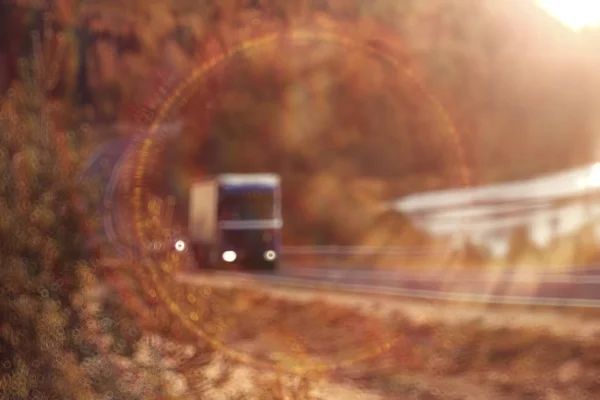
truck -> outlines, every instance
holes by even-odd
[[[280,176],[276,174],[248,174],[230,173],[192,182],[190,186],[189,203],[188,240],[200,268],[211,269],[233,269],[249,271],[275,271],[278,267],[281,251],[281,232],[283,225],[281,202]]]

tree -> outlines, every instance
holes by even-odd
[[[74,148],[75,143],[65,123],[70,112],[67,102],[52,98],[62,60],[54,57],[64,44],[47,37],[42,41],[39,34],[33,33],[34,53],[29,60],[21,62],[21,79],[13,83],[7,95],[0,100],[0,263],[0,357],[3,363],[0,373],[0,398],[5,399],[96,399],[111,393],[116,397],[136,398],[135,394],[127,391],[119,380],[117,367],[103,350],[101,331],[97,329],[99,314],[89,307],[94,303],[92,290],[96,288],[91,259],[96,256],[96,249],[90,248],[88,234],[96,219],[90,206],[98,193],[93,184],[82,183],[77,176],[81,161],[80,154]]]

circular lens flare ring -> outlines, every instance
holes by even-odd
[[[189,99],[193,95],[195,88],[202,84],[205,76],[218,65],[226,62],[233,56],[241,52],[247,52],[253,48],[269,45],[279,45],[294,41],[328,42],[354,48],[379,57],[397,67],[400,76],[417,89],[425,99],[426,105],[439,120],[444,127],[441,131],[455,153],[462,185],[467,186],[469,182],[469,172],[460,138],[448,113],[439,100],[426,89],[413,70],[405,65],[405,57],[402,57],[402,46],[393,46],[398,43],[393,34],[376,27],[383,34],[373,35],[377,40],[361,41],[344,34],[351,31],[355,36],[357,28],[339,29],[343,24],[335,22],[333,27],[328,26],[329,32],[323,31],[323,25],[315,29],[299,29],[271,33],[261,32],[259,38],[253,37],[225,51],[218,53],[193,71],[173,91],[167,90],[171,94],[157,109],[144,113],[144,117],[151,126],[145,138],[140,141],[132,172],[133,192],[132,201],[134,208],[135,228],[137,239],[142,241],[147,235],[144,220],[145,179],[147,162],[151,157],[153,147],[160,141],[160,127],[173,108]],[[190,320],[182,307],[185,305],[175,301],[173,295],[169,293],[167,280],[174,280],[173,276],[162,276],[159,270],[149,268],[149,277],[159,297],[169,305],[169,309],[189,330],[208,342],[215,348],[223,351],[238,360],[250,364],[273,368],[280,371],[304,374],[321,373],[337,369],[342,365],[348,366],[378,355],[390,348],[396,340],[392,339],[377,346],[358,350],[355,356],[346,358],[340,362],[317,364],[306,366],[286,366],[260,361],[248,354],[228,348]]]

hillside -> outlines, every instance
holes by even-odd
[[[429,91],[441,100],[454,119],[473,174],[482,181],[510,180],[585,163],[592,157],[593,109],[597,99],[597,79],[593,74],[595,63],[589,57],[584,38],[568,30],[541,10],[526,2],[486,1],[443,2],[431,1],[376,2],[369,6],[351,1],[331,1],[328,6],[312,2],[305,19],[314,19],[326,15],[357,30],[343,33],[351,37],[361,36],[361,21],[369,19],[390,29],[425,79]],[[373,177],[397,181],[423,174],[436,182],[430,186],[446,186],[457,184],[441,174],[450,167],[425,161],[439,158],[439,147],[448,147],[442,141],[439,121],[427,121],[438,130],[427,135],[418,125],[393,133],[398,143],[387,141],[390,129],[398,127],[398,121],[385,116],[412,111],[408,104],[426,109],[427,105],[411,90],[400,88],[393,99],[362,98],[359,104],[349,100],[367,90],[379,94],[370,72],[373,64],[363,60],[344,63],[344,58],[334,60],[333,50],[320,47],[323,52],[331,51],[329,61],[310,62],[310,52],[315,58],[318,52],[296,50],[277,74],[269,74],[269,62],[258,75],[245,74],[251,65],[236,62],[228,66],[230,77],[224,90],[246,92],[246,102],[261,101],[266,108],[263,113],[273,116],[268,129],[258,116],[250,122],[244,115],[254,115],[260,103],[246,108],[243,98],[232,102],[232,93],[215,100],[224,106],[210,131],[229,136],[242,125],[259,149],[265,143],[249,131],[269,130],[283,138],[292,133],[272,122],[285,117],[281,79],[294,79],[310,86],[306,74],[325,74],[321,78],[330,80],[328,91],[349,99],[346,104],[329,98],[336,106],[332,111],[335,128],[343,131],[346,142],[354,129],[360,133],[356,138],[369,157],[362,157],[355,169]],[[175,74],[186,69],[194,56],[202,59],[213,39],[201,10],[191,11],[184,16],[163,17],[157,4],[146,12],[162,23],[144,31],[138,21],[120,22],[100,13],[87,28],[104,34],[88,48],[88,69],[98,71],[88,81],[97,101],[111,94],[105,86],[119,82],[117,91],[123,103],[134,101],[144,91],[134,89],[136,84],[152,92],[145,80],[153,75],[150,50],[167,56],[168,65],[162,67]],[[262,9],[246,7],[232,13],[239,27],[261,16],[261,29],[268,25],[279,26],[298,14],[280,18],[262,2]],[[139,36],[135,42],[148,44],[135,54],[109,56],[127,31]],[[244,29],[223,25],[218,40],[232,43],[243,38]],[[349,65],[353,66],[336,82],[325,75]],[[323,142],[324,150],[328,156],[340,157],[340,148]],[[399,161],[415,153],[419,155],[421,167]],[[301,60],[312,71],[290,69],[289,63]],[[324,108],[313,99],[305,113]],[[244,143],[251,164],[259,162]],[[365,136],[371,138],[376,144],[364,145]],[[383,77],[381,84],[390,84],[389,74]],[[346,118],[357,110],[365,115]],[[396,190],[413,191],[421,187],[409,187]],[[231,124],[233,113],[237,113],[235,126]],[[405,98],[401,104],[396,103],[399,96]],[[296,127],[308,138],[310,133]],[[159,3],[169,11],[168,3]],[[437,117],[429,112],[429,120]]]
[[[159,71],[176,76],[209,55],[215,45],[226,47],[248,35],[248,26],[258,17],[263,31],[327,17],[350,28],[341,33],[354,38],[374,25],[387,27],[425,80],[427,89],[442,101],[454,120],[475,179],[487,182],[510,180],[586,163],[593,155],[593,131],[597,125],[592,113],[598,98],[598,78],[593,75],[597,61],[590,55],[596,33],[575,34],[530,2],[498,0],[447,2],[441,0],[392,2],[381,0],[367,4],[357,0],[340,0],[325,2],[229,1],[199,6],[192,2],[166,1],[152,3],[130,2],[125,10],[119,1],[105,0],[82,3],[79,14],[63,12],[58,24],[75,24],[82,42],[78,81],[81,105],[94,104],[93,121],[104,123],[120,119],[133,119],[136,110],[155,92]],[[404,101],[399,104],[389,98],[362,98],[363,103],[336,104],[335,116],[336,128],[349,133],[344,135],[347,142],[352,130],[360,132],[356,139],[362,142],[366,136],[379,143],[363,146],[369,157],[362,157],[354,169],[381,179],[410,182],[394,190],[395,195],[421,190],[410,178],[415,175],[426,176],[433,182],[423,186],[451,186],[457,184],[439,171],[449,169],[426,160],[439,159],[441,132],[426,135],[414,119],[412,129],[399,129],[397,143],[377,139],[399,122],[384,115],[413,111],[408,105],[425,108],[424,101],[404,87]],[[339,58],[330,63],[316,63],[317,51],[295,49],[295,60],[300,60],[313,71],[288,69],[278,84],[266,68],[250,82],[244,72],[250,66],[229,65],[230,73],[238,78],[228,82],[228,90],[241,90],[272,104],[265,112],[277,119],[276,114],[285,117],[286,102],[257,89],[272,85],[271,91],[276,90],[282,79],[307,80],[306,74],[329,73],[351,65],[346,72],[360,77],[342,76],[330,89],[343,97],[345,89],[360,96],[363,89],[378,93],[369,62]],[[228,122],[244,103],[222,97],[222,103],[233,109],[222,109],[220,118],[211,128],[212,132],[230,132],[237,129]],[[248,121],[237,114],[238,124],[247,123],[246,132],[265,126],[260,120]],[[5,57],[14,58],[15,42],[3,44]],[[8,32],[19,29],[19,17],[2,26]],[[272,124],[269,129],[282,137],[291,133]],[[401,161],[415,153],[419,155],[420,165]],[[340,156],[338,148],[322,145],[329,156]],[[344,118],[356,110],[361,110],[365,117]],[[264,147],[258,136],[249,134],[260,149]],[[246,108],[245,112],[251,115],[256,109]],[[312,101],[313,110],[322,106]],[[389,84],[389,76],[379,78]],[[333,51],[320,45],[322,52]],[[289,66],[294,57],[285,60]]]
[[[312,42],[293,41],[237,54],[230,62],[218,65],[170,117],[184,123],[184,140],[170,147],[169,169],[160,172],[169,184],[163,189],[183,195],[190,176],[225,171],[275,171],[284,174],[287,219],[302,225],[291,237],[304,237],[315,231],[331,233],[309,240],[319,242],[356,243],[367,229],[372,236],[386,236],[390,228],[381,233],[370,232],[383,201],[419,191],[524,178],[586,163],[596,156],[594,107],[598,104],[599,80],[593,73],[598,61],[590,55],[598,33],[575,34],[529,2],[510,0],[463,1],[421,0],[363,2],[355,0],[317,1],[234,1],[202,3],[175,1],[123,3],[107,0],[81,3],[77,14],[60,2],[57,25],[74,28],[80,42],[76,82],[63,82],[63,86],[75,85],[81,116],[92,126],[109,126],[115,122],[143,122],[144,109],[157,107],[170,96],[159,91],[170,80],[183,80],[191,69],[241,41],[269,32],[298,28],[330,30],[357,46],[370,47],[371,55],[327,41]],[[88,139],[97,143],[128,132],[90,130]],[[373,53],[391,48],[398,59],[397,68]],[[422,78],[424,89],[420,89],[398,69],[410,68]],[[18,43],[5,41],[0,52],[10,55],[18,54]],[[18,30],[24,18],[14,18],[3,26],[7,33]],[[431,104],[431,97],[438,99],[450,117],[449,121]]]
[[[381,202],[407,193],[461,185],[460,169],[468,170],[471,184],[518,179],[583,163],[593,157],[593,79],[583,40],[538,9],[492,2],[485,6],[467,8],[467,2],[453,5],[456,10],[412,5],[405,1],[395,9],[380,13],[377,3],[369,10],[341,12],[342,4],[327,11],[342,32],[357,41],[368,40],[369,25],[363,21],[369,17],[386,27],[410,58],[404,65],[411,65],[426,79],[426,90],[441,101],[456,124],[456,138],[418,88],[380,59],[328,43],[311,44],[295,43],[238,54],[230,63],[217,67],[207,77],[204,85],[169,117],[184,120],[184,139],[172,146],[172,171],[165,174],[182,201],[189,176],[230,171],[275,171],[284,174],[285,219],[292,222],[295,232],[290,237],[313,243],[355,244],[368,231],[368,237],[401,237],[406,225],[382,228],[386,232],[373,232]],[[362,182],[378,189],[367,194],[355,188]],[[346,26],[361,26],[365,32],[348,32]],[[323,12],[315,11],[312,18],[324,20]],[[209,103],[210,110],[197,117]],[[396,13],[395,25],[388,18]],[[460,17],[468,12],[470,19]]]

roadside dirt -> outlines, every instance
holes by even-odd
[[[487,400],[540,399],[544,400],[577,399],[595,399],[600,391],[600,319],[571,315],[550,310],[531,310],[515,308],[499,309],[481,306],[421,301],[375,296],[368,296],[311,290],[306,288],[274,287],[251,280],[202,276],[188,279],[188,283],[227,288],[240,287],[266,295],[278,301],[291,301],[307,312],[313,307],[335,307],[352,309],[367,317],[381,320],[405,330],[401,344],[391,346],[379,356],[351,365],[342,372],[334,371],[324,376],[316,387],[323,399],[372,399]],[[242,345],[245,351],[260,354],[287,353],[288,360],[292,351],[266,334]],[[298,356],[297,363],[311,363],[305,356]],[[590,346],[587,354],[581,355],[576,349]],[[329,344],[334,345],[344,338],[333,336]],[[363,346],[369,341],[369,336],[362,336]],[[461,357],[473,358],[462,365]],[[348,331],[356,331],[358,326],[348,326]],[[460,332],[466,325],[466,330],[463,338]],[[589,343],[579,346],[578,341]],[[320,362],[332,361],[324,358]],[[561,356],[554,357],[553,352]]]
[[[496,328],[500,327],[545,329],[553,334],[564,336],[591,337],[600,336],[600,318],[588,317],[577,312],[569,313],[556,309],[529,310],[523,307],[497,307],[493,305],[479,304],[447,303],[439,301],[416,300],[386,296],[360,295],[341,292],[318,290],[313,290],[309,288],[285,287],[275,287],[245,278],[223,278],[216,276],[196,276],[187,278],[191,282],[197,282],[203,284],[213,284],[223,287],[232,287],[241,283],[250,288],[268,293],[275,296],[304,302],[319,300],[342,306],[352,307],[367,315],[388,318],[394,313],[401,313],[410,319],[418,323],[438,322],[450,325],[456,325],[476,321],[490,328]]]

